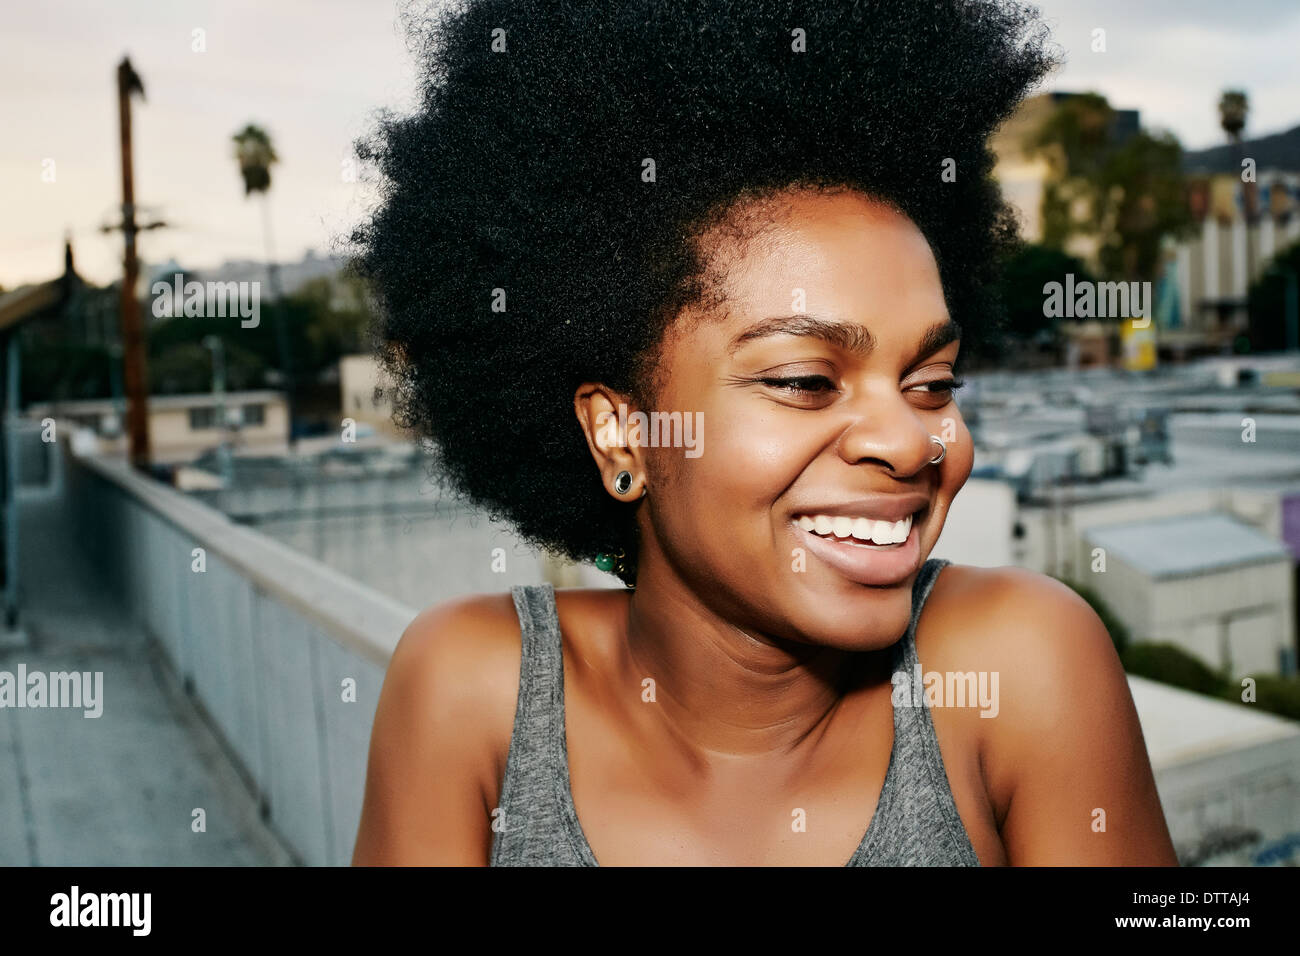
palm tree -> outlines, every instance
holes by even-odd
[[[1249,111],[1249,101],[1246,92],[1239,90],[1227,90],[1222,93],[1218,106],[1221,126],[1232,143],[1241,143],[1241,134],[1246,124]]]
[[[268,133],[260,127],[250,123],[232,136],[234,152],[244,184],[246,198],[256,193],[261,196],[268,275],[272,300],[276,303],[275,316],[275,329],[285,383],[289,418],[290,444],[293,445],[294,376],[287,332],[279,313],[278,305],[282,295],[277,264],[274,258],[268,193],[271,185],[271,167],[279,161]]]
[[[235,147],[235,154],[244,183],[246,198],[256,193],[262,197],[264,216],[264,233],[267,251],[268,270],[271,274],[272,292],[278,297],[278,279],[276,274],[271,235],[268,196],[271,183],[271,167],[278,159],[268,133],[260,127],[250,124],[232,136]]]
[[[1246,91],[1233,89],[1223,91],[1218,105],[1221,127],[1235,148],[1237,167],[1236,175],[1240,177],[1242,164],[1245,158],[1242,133],[1246,125],[1249,111],[1249,100]],[[1241,186],[1243,194],[1243,216],[1247,229],[1246,250],[1246,279],[1248,287],[1254,276],[1254,259],[1250,231],[1254,218],[1255,182],[1243,182]]]

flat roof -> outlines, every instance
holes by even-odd
[[[37,402],[27,406],[23,411],[28,415],[52,412],[68,415],[104,413],[125,406],[125,399],[100,398],[94,399]],[[170,410],[203,407],[215,407],[220,401],[213,392],[199,393],[152,395],[148,396],[148,407],[152,410]],[[228,405],[248,403],[275,403],[284,401],[284,393],[273,390],[225,391],[221,400]]]
[[[1242,704],[1221,700],[1128,674],[1128,682],[1139,718],[1149,757],[1155,770],[1219,754],[1279,741],[1300,739],[1300,723]]]
[[[1157,578],[1189,575],[1273,560],[1290,560],[1290,552],[1283,543],[1270,538],[1236,518],[1220,512],[1204,512],[1088,528],[1081,533],[1092,545],[1102,547],[1136,569]]]

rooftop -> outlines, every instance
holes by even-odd
[[[1290,560],[1289,552],[1283,544],[1267,537],[1250,526],[1222,513],[1206,512],[1088,529],[1084,534],[1092,544],[1103,548],[1139,570],[1155,578],[1161,578],[1195,574],[1273,560]]]
[[[1128,681],[1153,769],[1158,772],[1165,768],[1228,751],[1242,750],[1262,744],[1300,738],[1300,723],[1265,712],[1253,711],[1250,707],[1209,697],[1186,690],[1130,675]]]
[[[283,403],[285,399],[284,393],[273,390],[249,390],[245,391],[227,391],[220,396],[212,392],[173,394],[153,394],[148,397],[148,405],[151,410],[169,410],[205,407],[214,407],[223,401],[228,405],[247,403]],[[56,411],[64,415],[102,413],[112,411],[123,405],[124,400],[109,398],[97,398],[35,403],[26,407],[25,412],[28,416],[37,416],[48,411]]]

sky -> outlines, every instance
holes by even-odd
[[[346,163],[355,140],[371,129],[378,109],[407,110],[413,105],[417,72],[398,19],[400,4],[391,0],[46,0],[8,5],[0,29],[0,287],[53,278],[61,272],[64,235],[71,234],[79,274],[105,284],[120,274],[121,235],[99,229],[121,217],[115,67],[126,53],[145,83],[146,100],[134,102],[133,121],[136,201],[143,221],[162,219],[168,226],[142,234],[139,249],[146,263],[176,262],[197,270],[231,259],[264,259],[267,253],[260,199],[245,199],[230,136],[251,121],[270,131],[278,154],[269,201],[273,256],[280,261],[300,259],[308,249],[325,254],[374,201],[364,180],[351,181]],[[1230,86],[1247,89],[1252,106],[1247,135],[1264,135],[1300,125],[1300,0],[1035,0],[1066,61],[1045,89],[1102,92],[1115,107],[1139,110],[1143,126],[1173,131],[1189,150],[1222,143],[1216,108],[1219,93]],[[1091,50],[1097,28],[1105,31],[1105,52]]]

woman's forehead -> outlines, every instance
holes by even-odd
[[[941,279],[931,248],[920,230],[904,214],[850,192],[827,196],[797,196],[771,208],[772,217],[742,238],[722,238],[711,252],[708,271],[722,294],[723,306],[712,310],[715,318],[745,324],[788,313],[819,313],[849,321],[887,315],[895,319],[911,316],[929,322],[946,317]]]

